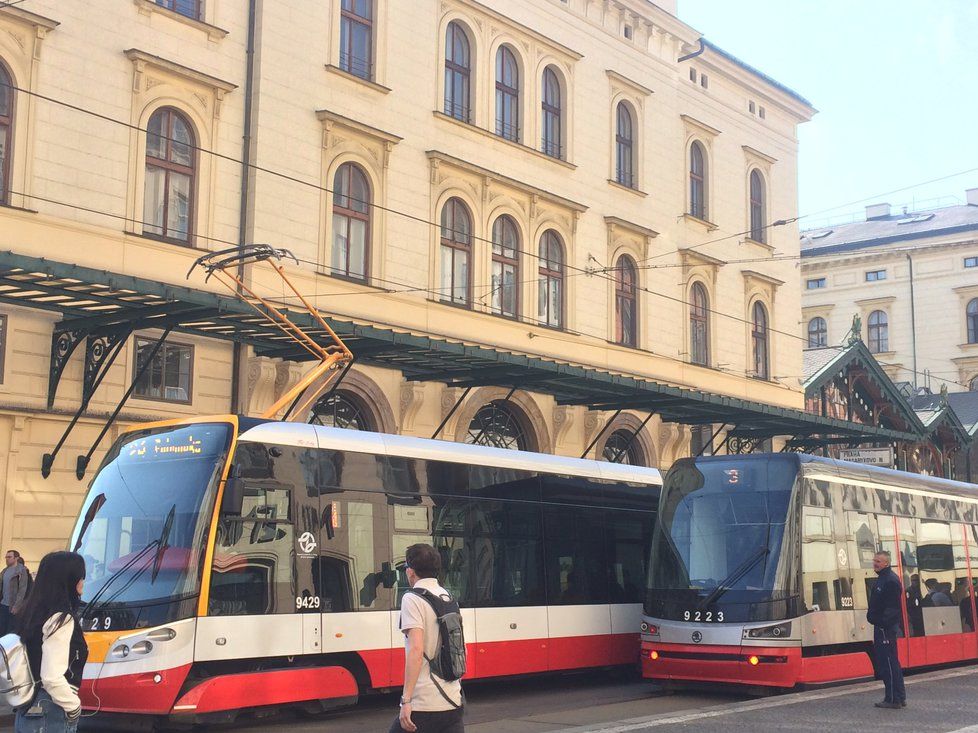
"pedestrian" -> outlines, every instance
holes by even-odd
[[[873,566],[878,578],[868,603],[867,620],[874,628],[874,659],[878,678],[883,680],[885,691],[884,700],[875,704],[876,707],[893,709],[906,707],[906,695],[902,670],[897,653],[897,639],[901,634],[902,606],[903,591],[901,583],[890,567],[891,557],[889,552],[881,551],[874,554]]]
[[[32,590],[17,619],[17,629],[25,646],[34,679],[38,681],[33,701],[16,709],[15,733],[76,733],[81,712],[81,704],[78,692],[88,654],[88,649],[77,616],[85,576],[84,559],[77,553],[61,551],[48,554],[41,560]]]
[[[401,600],[400,627],[405,636],[406,653],[404,682],[398,718],[392,724],[389,733],[464,733],[463,716],[464,702],[460,682],[440,679],[432,673],[430,661],[440,652],[440,628],[432,605],[416,592],[406,592]],[[448,592],[440,585],[438,578],[441,568],[441,558],[436,549],[429,544],[416,544],[408,547],[405,553],[405,571],[412,590],[426,591],[442,599],[450,599]]]
[[[17,550],[8,550],[5,554],[5,567],[0,575],[0,638],[13,630],[13,614],[19,607],[26,596],[29,582],[27,571],[20,554]]]

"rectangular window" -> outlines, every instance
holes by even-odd
[[[964,260],[964,268],[973,268],[978,267],[978,256],[974,256],[970,257],[966,257]]]
[[[157,4],[173,11],[181,15],[198,20],[202,19],[202,0],[155,0]]]
[[[343,0],[341,8],[341,34],[340,69],[366,80],[373,80],[373,0]]]
[[[818,289],[825,288],[827,284],[825,276],[820,278],[808,279],[806,286],[808,290]]]
[[[873,271],[867,271],[865,274],[865,281],[870,282],[881,281],[886,279],[886,270],[877,270]]]
[[[156,353],[151,363],[142,374],[136,383],[134,395],[139,398],[173,402],[190,403],[192,398],[192,372],[194,347],[190,345],[174,344],[164,344]],[[155,340],[136,337],[135,344],[134,374],[149,356],[156,344]]]

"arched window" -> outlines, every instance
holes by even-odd
[[[369,80],[373,78],[373,0],[342,0],[341,15],[340,69],[358,77]]]
[[[708,210],[706,198],[706,156],[702,144],[695,140],[690,147],[689,178],[690,191],[689,208],[689,214],[697,218],[707,221],[708,215]]]
[[[808,348],[821,348],[827,346],[827,324],[825,319],[821,317],[815,317],[808,322]]]
[[[441,299],[461,305],[469,305],[471,300],[470,271],[472,240],[472,221],[468,208],[460,199],[453,197],[446,202],[442,210],[441,219],[440,255],[441,277]]]
[[[482,445],[515,450],[530,450],[530,444],[523,424],[515,410],[505,400],[495,400],[479,409],[470,424],[464,443]]]
[[[333,274],[365,281],[368,275],[370,236],[370,189],[365,172],[354,163],[345,163],[337,169],[333,183],[333,241],[331,257],[331,270]]]
[[[377,428],[368,409],[357,398],[342,390],[338,390],[331,395],[320,399],[313,408],[313,413],[309,422],[325,426],[364,431],[373,431]]]
[[[511,141],[520,142],[520,120],[519,105],[520,87],[519,68],[514,53],[507,46],[502,46],[497,50],[496,61],[496,134]]]
[[[559,328],[563,327],[564,271],[564,251],[560,236],[553,230],[548,230],[541,236],[539,248],[539,271],[538,318],[545,325]]]
[[[606,461],[629,465],[647,465],[637,437],[631,430],[615,430],[608,438],[603,448],[601,458]]]
[[[638,322],[637,299],[637,268],[633,259],[626,255],[622,255],[618,260],[614,270],[615,292],[615,339],[617,343],[633,347],[637,345]]]
[[[189,243],[193,224],[193,203],[195,192],[196,162],[195,138],[190,123],[182,114],[171,108],[163,107],[152,114],[147,127],[143,221],[144,233],[183,243]]]
[[[624,102],[619,102],[616,111],[616,181],[620,184],[632,188],[636,186],[634,171],[634,129],[632,113]]]
[[[973,392],[978,392],[978,375],[971,380],[969,387],[969,390]]]
[[[766,243],[766,224],[765,220],[766,194],[763,178],[758,170],[754,169],[750,174],[750,238],[756,242]]]
[[[448,24],[446,38],[445,79],[445,114],[465,122],[470,122],[471,110],[470,106],[471,92],[470,82],[471,74],[471,63],[470,42],[467,34],[459,22],[453,21]]]
[[[872,353],[883,353],[889,351],[888,336],[888,319],[886,313],[879,310],[871,312],[868,322],[868,326],[869,348]]]
[[[9,203],[10,178],[13,134],[14,98],[13,81],[1,62],[0,64],[0,205]]]
[[[768,313],[762,302],[756,301],[752,309],[752,348],[754,364],[754,376],[759,379],[768,379],[770,375],[769,368],[769,336]]]
[[[516,318],[519,308],[519,258],[520,242],[518,230],[515,222],[509,215],[502,215],[495,220],[492,230],[492,265],[491,288],[491,309],[493,313]]]
[[[543,120],[542,143],[542,151],[547,155],[557,158],[563,158],[564,154],[562,139],[562,111],[561,88],[557,74],[552,67],[547,67],[543,73],[543,91],[542,112]]]
[[[700,283],[695,283],[691,289],[690,302],[690,356],[692,363],[702,365],[709,365],[709,300],[705,287]]]
[[[974,298],[968,303],[966,308],[967,330],[967,336],[969,345],[978,343],[978,298]]]

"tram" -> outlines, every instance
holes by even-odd
[[[904,584],[903,637],[897,642],[901,664],[910,668],[978,659],[974,590],[978,577],[978,486],[805,455],[779,454],[685,459],[676,463],[665,478],[654,535],[641,635],[642,675],[674,686],[726,683],[769,689],[822,684],[872,676],[872,626],[865,621],[867,603],[876,580],[871,561],[878,549],[891,552],[893,568]]]
[[[102,713],[110,723],[114,714],[189,723],[229,720],[242,710],[294,704],[317,710],[353,704],[361,695],[402,685],[405,647],[398,626],[399,603],[408,586],[403,566],[405,549],[416,542],[431,542],[443,556],[444,583],[463,607],[471,679],[638,663],[638,639],[648,559],[661,478],[655,469],[295,423],[228,416],[147,424],[122,435],[108,452],[92,482],[72,534],[71,547],[85,557],[87,568],[82,620],[90,650],[81,692],[85,711]]]

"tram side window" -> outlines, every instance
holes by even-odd
[[[841,599],[836,599],[835,604],[828,588],[832,587],[837,590],[837,596],[842,594],[838,584],[839,576],[833,531],[831,510],[805,506],[803,512],[802,573],[806,607],[813,611],[828,611],[842,608]]]
[[[240,516],[221,516],[215,545],[209,602],[209,615],[247,615],[291,613],[295,607],[293,588],[294,528],[291,513],[291,488],[248,481],[246,485]]]
[[[898,557],[903,570],[903,583],[909,630],[909,636],[918,637],[924,635],[924,629],[921,603],[922,599],[920,579],[917,556],[916,519],[901,517],[896,520],[899,545],[899,555],[891,555],[894,566]]]
[[[853,597],[853,608],[860,610],[868,609],[868,598],[874,587],[877,577],[873,567],[873,556],[879,548],[877,543],[876,516],[868,514],[855,512],[845,512],[848,526],[848,559],[849,575]]]
[[[974,525],[966,525],[968,563],[969,561],[971,579],[967,591],[968,597],[962,600],[961,605],[963,622],[970,605],[970,625],[966,625],[965,631],[973,631],[978,629],[978,619],[976,615],[978,611],[978,528]]]
[[[974,631],[974,621],[972,611],[972,583],[970,577],[964,539],[970,527],[958,524],[951,524],[954,561],[954,572],[955,578],[951,597],[954,604],[958,607],[962,633]]]
[[[953,600],[955,575],[955,545],[959,546],[963,556],[963,541],[959,539],[956,543],[952,538],[952,530],[956,530],[960,536],[961,526],[933,520],[919,519],[917,523],[917,551],[923,627],[925,636],[931,636],[962,632],[962,627],[959,609]]]
[[[624,510],[609,510],[606,514],[606,534],[610,573],[609,582],[609,599],[611,603],[641,603],[645,597],[643,589],[648,570],[647,563],[650,552],[654,515],[650,512],[646,514]]]
[[[585,507],[546,505],[544,509],[545,535],[547,542],[546,574],[547,586],[547,602],[551,605],[576,605],[609,603],[609,577],[604,537],[607,518],[604,511]]]
[[[471,555],[472,559],[474,592],[471,602],[478,606],[532,606],[545,604],[543,573],[544,551],[541,528],[541,508],[539,504],[491,500],[473,502],[471,507],[472,537]]]
[[[383,495],[370,492],[348,491],[322,495],[325,538],[316,561],[314,575],[320,579],[318,592],[324,613],[359,611],[385,611],[391,609],[391,589],[394,583],[394,572],[390,562],[390,534],[388,520],[388,507]]]

